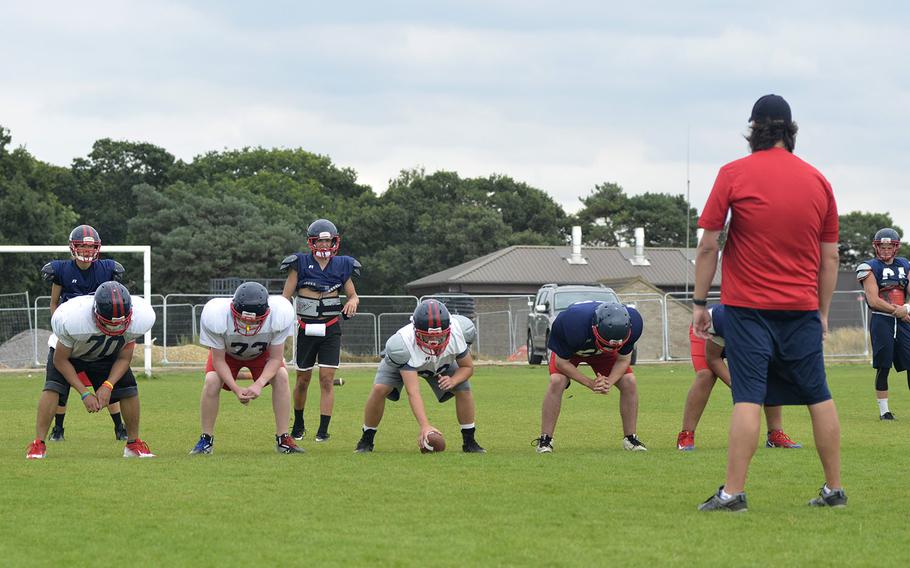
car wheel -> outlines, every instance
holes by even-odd
[[[536,354],[534,348],[533,341],[529,330],[527,338],[527,347],[528,365],[538,365],[542,362],[542,357]]]

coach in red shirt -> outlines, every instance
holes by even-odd
[[[705,511],[746,511],[744,487],[749,465],[758,441],[762,405],[808,405],[826,482],[810,506],[844,506],[847,500],[840,481],[840,430],[837,412],[826,382],[822,344],[827,331],[827,317],[838,271],[838,214],[831,186],[819,171],[793,154],[797,130],[788,103],[778,95],[761,96],[752,109],[748,139],[751,155],[722,166],[698,223],[705,231],[697,249],[693,323],[696,335],[707,337],[710,319],[705,300],[717,266],[719,235],[730,212],[730,220],[723,252],[721,301],[726,307],[726,345],[734,403],[729,436],[728,464],[725,484],[698,508]]]

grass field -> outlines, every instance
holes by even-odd
[[[695,509],[723,480],[730,401],[727,389],[718,386],[697,432],[697,451],[685,454],[674,449],[684,400],[693,376],[689,365],[637,365],[641,397],[639,434],[650,452],[623,452],[616,394],[597,396],[576,384],[566,394],[552,455],[537,455],[530,442],[539,433],[539,414],[546,381],[545,367],[480,367],[472,380],[478,405],[478,440],[490,451],[486,456],[461,454],[454,403],[429,405],[430,420],[446,434],[450,452],[421,456],[414,447],[417,430],[406,401],[388,404],[373,454],[353,455],[373,371],[341,369],[347,384],[337,389],[331,441],[318,445],[305,438],[306,455],[277,455],[273,448],[271,407],[267,397],[244,408],[225,392],[215,435],[217,448],[213,456],[190,457],[186,454],[198,437],[200,373],[169,373],[139,383],[143,409],[142,436],[159,457],[151,460],[125,460],[106,414],[88,415],[75,400],[66,422],[66,442],[48,445],[47,460],[26,461],[24,451],[33,434],[34,412],[43,377],[0,376],[0,474],[3,484],[0,520],[0,564],[7,566],[46,565],[77,566],[117,562],[164,566],[361,566],[850,565],[902,565],[910,532],[906,522],[910,505],[905,476],[910,469],[910,400],[903,376],[892,376],[892,407],[901,421],[880,423],[875,405],[872,372],[866,365],[830,367],[829,379],[842,420],[844,482],[851,502],[845,510],[815,510],[805,505],[823,482],[805,407],[784,410],[785,430],[806,446],[802,450],[758,449],[747,484],[750,512],[740,515],[698,513]]]

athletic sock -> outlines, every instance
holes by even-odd
[[[295,427],[299,425],[302,429],[304,426],[304,410],[294,408],[294,425]]]
[[[65,414],[66,413],[59,413],[55,414],[55,427],[60,428],[62,428],[64,424]]]
[[[890,412],[888,402],[888,398],[881,399],[877,399],[878,405],[879,407],[880,415],[884,415],[885,413]]]
[[[465,425],[461,425],[461,431],[464,443],[466,443],[474,440],[476,430],[475,423]]]
[[[733,495],[727,493],[725,490],[721,489],[718,493],[719,498],[723,501],[728,501],[726,500],[732,499]]]
[[[370,428],[363,426],[362,440],[370,444],[374,443],[374,439],[377,432],[377,428]]]
[[[329,424],[332,417],[329,415],[320,415],[320,423],[318,433],[328,433]]]
[[[122,425],[122,417],[120,412],[116,412],[118,413],[114,413],[110,414],[112,420],[116,428]]]

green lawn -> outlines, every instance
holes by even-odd
[[[892,377],[892,406],[900,421],[882,424],[877,418],[871,369],[866,366],[832,366],[828,375],[842,419],[844,481],[851,502],[845,510],[816,510],[805,506],[823,481],[805,408],[784,410],[786,432],[806,446],[800,450],[758,450],[747,487],[750,511],[742,515],[697,513],[696,508],[723,480],[730,391],[719,385],[697,432],[697,451],[685,454],[674,449],[684,400],[693,376],[690,365],[637,365],[641,394],[639,436],[651,450],[638,453],[622,451],[616,392],[602,398],[575,384],[566,395],[552,455],[537,455],[530,442],[539,433],[539,413],[546,380],[545,367],[480,367],[472,380],[478,405],[478,441],[490,451],[487,455],[462,455],[453,402],[428,407],[431,421],[446,434],[449,452],[423,456],[415,449],[416,426],[405,400],[388,404],[373,454],[353,455],[373,372],[341,369],[347,384],[337,389],[331,441],[319,445],[305,438],[306,455],[278,455],[273,450],[272,417],[268,395],[245,408],[225,392],[216,432],[215,455],[195,457],[186,455],[198,437],[200,373],[165,373],[155,380],[140,380],[144,437],[159,458],[125,461],[106,414],[87,415],[76,398],[66,425],[67,442],[50,445],[44,461],[26,461],[25,449],[33,434],[34,412],[43,378],[0,375],[0,557],[3,565],[102,565],[116,561],[158,566],[283,566],[668,565],[898,565],[910,533],[906,521],[910,496],[904,485],[910,466],[910,401],[903,375]]]

